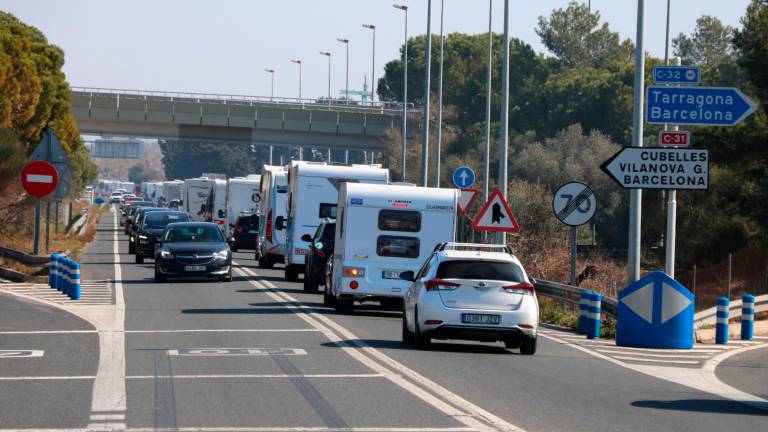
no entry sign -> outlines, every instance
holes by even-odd
[[[57,187],[59,178],[57,169],[49,162],[37,160],[31,162],[22,170],[21,181],[24,188],[29,194],[39,198],[43,197],[53,192]]]

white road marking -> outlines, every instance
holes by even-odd
[[[300,375],[282,374],[223,374],[201,375],[139,375],[127,376],[126,379],[149,379],[162,378],[185,379],[230,379],[234,378],[239,379],[262,379],[285,378],[303,378],[326,379],[339,379],[362,378],[383,378],[385,375],[377,373],[371,374],[304,374]]]
[[[84,380],[95,379],[97,376],[4,376],[0,377],[0,381],[24,381],[28,380],[32,381],[39,380]]]
[[[45,351],[41,350],[28,350],[18,349],[16,350],[0,350],[0,359],[26,358],[39,357],[43,357]]]
[[[253,332],[273,332],[277,333],[296,332],[319,332],[319,330],[315,328],[303,328],[299,329],[190,329],[168,330],[126,330],[125,333],[200,333],[225,333],[234,332],[232,333],[242,332],[246,333]]]
[[[169,428],[127,428],[123,427],[122,431],[129,432],[467,432],[476,431],[477,429],[462,427],[362,427],[340,428],[316,427],[191,427]],[[66,428],[54,429],[34,429],[35,432],[92,432],[92,429],[72,428]],[[0,429],[0,432],[30,432],[32,429]]]
[[[54,330],[41,330],[39,331],[0,331],[0,335],[30,335],[39,334],[43,335],[52,334],[82,334],[97,333],[97,330],[60,330],[62,331]]]
[[[596,351],[610,354],[629,355],[641,356],[657,358],[664,358],[687,359],[706,359],[711,356],[706,355],[700,356],[696,355],[674,354],[664,354],[648,353],[637,351],[618,351],[603,349],[596,349]]]
[[[487,411],[412,370],[368,345],[346,329],[327,317],[318,313],[291,296],[281,291],[267,280],[250,280],[253,286],[265,288],[265,293],[273,299],[284,304],[290,310],[294,311],[297,316],[322,332],[327,337],[355,359],[377,372],[384,374],[389,380],[445,414],[453,417],[458,421],[471,428],[482,430],[523,431],[519,428]],[[238,266],[238,272],[246,276],[258,276],[249,269]],[[407,381],[405,377],[414,382]]]
[[[707,350],[703,349],[699,350],[681,349],[674,349],[652,348],[641,348],[629,347],[617,346],[611,347],[597,346],[594,348],[599,348],[605,352],[618,350],[623,351],[629,351],[633,354],[636,352],[644,352],[667,353],[699,354],[706,353],[720,353],[720,350]]]
[[[113,240],[114,274],[113,286],[115,291],[115,304],[103,319],[100,326],[96,326],[99,331],[99,363],[92,393],[91,415],[104,413],[104,419],[90,422],[87,429],[98,430],[118,430],[125,429],[124,416],[126,409],[126,392],[125,379],[126,371],[124,326],[125,320],[125,306],[122,283],[122,273],[120,259],[118,236],[118,216],[115,207],[112,207],[113,217]]]
[[[644,358],[624,356],[614,356],[614,358],[622,360],[644,362],[660,363],[679,364],[699,364],[699,361],[691,360],[666,360],[654,358]]]
[[[307,351],[303,349],[293,348],[264,348],[259,347],[255,348],[192,348],[167,350],[168,356],[192,356],[209,357],[216,356],[220,357],[233,356],[259,356],[282,355],[307,355]]]

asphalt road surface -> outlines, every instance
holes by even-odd
[[[151,259],[144,265],[134,264],[113,212],[102,219],[96,239],[82,259],[84,280],[109,281],[115,297],[101,305],[82,306],[71,311],[92,318],[87,322],[59,309],[5,296],[0,297],[0,350],[44,351],[39,357],[0,357],[0,432],[8,429],[264,431],[378,430],[395,431],[523,430],[534,431],[678,431],[765,430],[768,426],[768,413],[744,404],[640,373],[553,339],[540,337],[537,355],[523,356],[498,344],[438,342],[428,351],[415,350],[400,342],[401,315],[371,304],[344,316],[322,306],[322,294],[305,294],[300,283],[284,282],[282,269],[259,270],[250,250],[235,254],[236,270],[232,283],[200,280],[154,283]],[[765,379],[760,386],[745,376],[751,373],[766,375],[768,349],[758,349],[731,357],[717,371],[730,385],[765,398]]]

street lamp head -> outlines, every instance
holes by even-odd
[[[367,24],[362,24],[363,27],[366,28],[370,29],[375,30],[376,26],[375,25]]]
[[[347,43],[347,44],[349,43],[349,39],[343,38],[337,38],[337,42],[338,41],[342,43]]]
[[[268,73],[274,73],[274,69],[266,69],[265,67],[264,71]]]
[[[301,64],[302,62],[301,60],[293,59],[291,61],[292,63]]]
[[[331,53],[330,52],[320,51],[319,53],[322,55],[331,57]]]
[[[402,11],[406,11],[408,10],[408,6],[405,5],[393,4],[393,7],[397,9],[404,10]]]

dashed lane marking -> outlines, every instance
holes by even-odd
[[[691,365],[700,364],[700,361],[686,360],[670,360],[654,359],[634,357],[622,356],[614,356],[615,359],[630,361],[639,362],[648,362],[670,364],[687,364]]]
[[[289,379],[301,376],[306,378],[319,379],[358,379],[385,378],[385,375],[377,373],[370,373],[368,374],[308,374],[302,375],[280,374],[228,374],[174,375],[130,375],[125,377],[125,379],[132,380],[155,379],[159,378],[170,379],[278,379],[285,378]],[[35,381],[58,380],[62,381],[69,380],[92,380],[96,379],[96,375],[88,376],[89,375],[79,376],[0,376],[0,381]]]
[[[255,348],[196,348],[176,349],[168,350],[167,353],[170,356],[189,356],[210,357],[239,356],[260,356],[283,355],[307,355],[307,351],[303,349],[293,348],[264,348],[259,347]]]
[[[341,428],[319,427],[189,427],[167,428],[156,428],[124,428],[119,430],[126,432],[468,432],[477,431],[477,429],[465,427],[353,427]],[[35,432],[93,432],[93,429],[72,428],[68,429],[63,428],[61,429],[35,429]],[[30,429],[0,429],[0,432],[30,432]]]
[[[43,357],[45,351],[41,350],[0,350],[0,359],[30,358],[37,357]]]
[[[181,329],[159,330],[126,330],[122,333],[133,334],[140,334],[144,333],[148,334],[165,333],[236,333],[240,332],[245,333],[284,333],[319,332],[319,330],[311,328],[303,329],[294,329],[289,329]],[[88,334],[99,333],[99,330],[36,330],[32,331],[0,331],[0,335],[33,335],[38,334],[43,335],[54,334]]]

